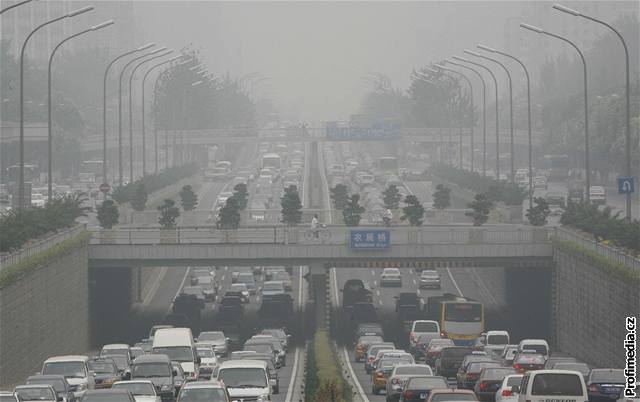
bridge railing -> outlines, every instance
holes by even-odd
[[[92,244],[217,244],[289,244],[312,245],[349,245],[351,230],[390,230],[390,244],[404,245],[409,244],[421,245],[436,244],[476,244],[480,245],[503,244],[520,244],[549,243],[547,228],[536,228],[524,226],[505,225],[487,226],[481,228],[468,226],[443,226],[397,227],[385,228],[378,226],[362,226],[358,227],[330,226],[319,231],[317,239],[308,227],[290,227],[279,225],[270,226],[260,225],[259,226],[243,227],[236,230],[220,230],[212,226],[203,226],[181,227],[170,230],[146,227],[99,230],[94,233]]]
[[[43,239],[35,241],[11,253],[0,254],[0,270],[20,262],[27,258],[34,256],[63,241],[74,237],[82,231],[86,229],[86,225],[78,225],[69,229],[55,233]]]
[[[640,273],[640,258],[631,255],[626,253],[622,250],[596,241],[592,238],[587,237],[577,232],[559,227],[555,227],[553,233],[554,236],[561,240],[568,240],[574,242],[583,247],[605,257],[610,260],[626,266],[633,269],[638,273]]]

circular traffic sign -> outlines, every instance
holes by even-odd
[[[103,183],[99,186],[99,190],[104,193],[107,193],[111,191],[111,186],[107,183]]]

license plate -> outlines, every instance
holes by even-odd
[[[425,399],[427,398],[427,394],[425,393],[420,393],[420,397],[421,399]]]
[[[603,389],[605,393],[615,394],[619,394],[621,390],[621,389],[613,387],[608,387]]]

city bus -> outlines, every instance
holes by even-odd
[[[269,168],[275,168],[276,170],[280,170],[281,168],[281,157],[279,154],[275,153],[267,153],[263,155],[262,160],[262,169]]]
[[[472,344],[477,337],[484,332],[485,326],[484,308],[483,304],[474,300],[450,294],[445,294],[441,296],[435,296],[427,298],[427,313],[430,319],[438,321],[441,331],[441,336],[452,340],[458,346],[463,346]]]

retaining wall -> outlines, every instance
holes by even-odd
[[[640,281],[631,279],[607,268],[584,253],[557,244],[554,248],[554,258],[556,265],[552,276],[553,302],[552,320],[555,348],[575,356],[595,367],[613,367],[620,368],[624,366],[625,351],[623,344],[625,333],[625,317],[640,315]]]
[[[23,381],[27,376],[39,371],[44,360],[53,355],[84,353],[89,349],[89,333],[88,248],[84,242],[54,257],[47,264],[31,271],[0,290],[0,387],[7,387]]]

